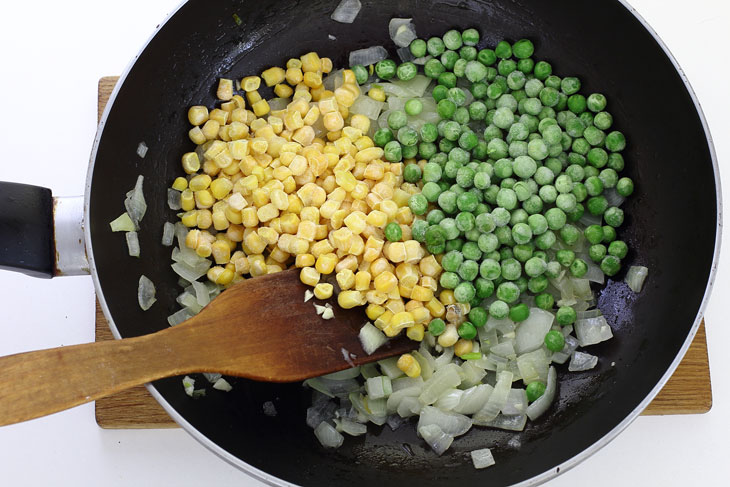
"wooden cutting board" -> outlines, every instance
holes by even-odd
[[[704,320],[694,340],[682,362],[660,393],[642,414],[649,415],[684,414],[698,414],[708,412],[712,405],[712,394]],[[115,429],[128,428],[173,428],[178,426],[167,414],[142,385],[97,401],[95,405],[97,423],[103,428]],[[119,77],[105,77],[100,79],[98,87],[98,114],[99,118]],[[113,339],[106,320],[97,301],[96,306],[96,341]]]

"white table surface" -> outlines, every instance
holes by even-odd
[[[120,74],[166,14],[177,6],[178,0],[127,0],[123,2],[38,0],[4,3],[0,36],[0,127],[4,156],[0,168],[0,179],[34,184],[52,188],[55,195],[77,195],[83,192],[86,169],[96,127],[97,80],[102,76]],[[44,418],[0,429],[0,484],[11,486],[231,485],[258,487],[264,485],[226,464],[181,430],[102,430],[95,424],[93,403]],[[706,312],[714,401],[712,411],[704,415],[653,417],[640,417],[614,441],[580,465],[551,482],[550,486],[681,485],[727,485],[724,470],[730,450],[727,433],[730,413],[730,354],[722,351],[730,340],[730,332],[724,310],[730,289],[730,252],[723,253],[713,295]],[[713,134],[725,188],[730,188],[730,100],[728,96],[730,32],[730,4],[722,0],[633,0],[634,7],[660,35],[686,72],[701,102]],[[0,355],[94,341],[94,298],[91,278],[83,277],[43,280],[3,271],[0,275],[2,313],[0,317]],[[730,242],[727,229],[724,242]]]

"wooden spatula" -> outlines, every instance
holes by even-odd
[[[416,343],[402,336],[390,341],[370,355],[365,354],[358,337],[359,330],[367,320],[363,307],[346,310],[339,308],[333,298],[334,318],[326,320],[317,314],[312,303],[325,304],[315,299],[304,303],[305,286],[298,279],[298,268],[244,281],[231,287],[216,298],[197,315],[182,324],[140,337],[84,344],[17,354],[0,358],[0,425],[12,424],[46,415],[98,399],[131,387],[166,377],[197,372],[212,372],[270,382],[292,382],[329,373],[403,353],[416,348]]]

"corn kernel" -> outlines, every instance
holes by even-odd
[[[326,74],[327,73],[331,72],[331,71],[333,67],[333,63],[331,59],[330,58],[324,57],[325,58],[321,58],[321,68],[322,72]]]
[[[433,290],[423,287],[419,285],[415,285],[411,294],[411,299],[412,299],[424,302],[430,301],[433,297]]]
[[[452,290],[443,290],[439,295],[439,300],[444,306],[453,304],[457,303],[454,297],[454,294]]]
[[[316,88],[322,85],[322,75],[318,72],[305,72],[303,75],[303,83],[311,88]]]
[[[344,269],[337,272],[336,277],[337,282],[341,290],[347,290],[353,288],[355,284],[355,275],[351,269]]]
[[[361,305],[365,303],[365,298],[360,291],[352,290],[347,290],[345,291],[341,291],[338,296],[338,304],[344,309],[350,309]]]
[[[355,289],[361,291],[366,291],[370,288],[371,276],[370,272],[366,271],[360,271],[355,274]]]
[[[322,70],[322,63],[320,58],[316,52],[310,52],[300,57],[301,63],[301,67],[303,72],[316,72]]]
[[[407,328],[406,333],[407,337],[412,340],[419,342],[423,340],[425,333],[425,329],[423,324],[415,324]]]
[[[203,124],[208,120],[209,116],[209,112],[207,106],[196,105],[198,106],[191,106],[188,111],[188,119],[191,125],[197,126]]]
[[[314,266],[315,262],[315,257],[311,254],[301,254],[296,256],[295,261],[295,266],[298,268],[310,267]]]
[[[379,147],[370,147],[359,151],[355,157],[355,161],[358,162],[368,163],[374,160],[382,158],[384,153],[383,149]],[[381,166],[380,177],[369,179],[380,179],[382,176],[382,168]]]
[[[397,367],[409,377],[414,378],[418,378],[421,374],[421,369],[420,365],[416,359],[410,354],[402,354],[399,358],[397,362]]]
[[[332,253],[328,253],[318,256],[315,266],[316,270],[323,274],[330,274],[333,272],[336,265],[339,259],[337,258],[336,254]]]
[[[445,307],[440,301],[433,297],[425,306],[429,311],[432,316],[436,317],[440,317],[444,316],[445,312]]]
[[[333,285],[328,283],[318,283],[314,288],[313,292],[316,298],[322,300],[327,299],[331,297],[333,293]]]
[[[304,146],[310,145],[314,139],[315,135],[314,129],[310,125],[305,125],[293,132],[292,139],[297,142]]]
[[[252,104],[252,109],[256,116],[260,117],[266,115],[271,110],[267,101],[262,99]]]
[[[317,259],[322,255],[331,253],[335,250],[332,246],[328,240],[321,240],[311,245],[310,251]]]
[[[386,96],[385,91],[381,88],[377,86],[373,86],[369,89],[368,94],[368,96],[374,100],[378,101],[383,102],[386,100]]]
[[[438,344],[444,347],[449,347],[455,345],[459,339],[459,337],[456,325],[450,323],[446,325],[445,331],[438,337]]]
[[[262,72],[261,77],[268,87],[270,87],[283,82],[285,78],[285,71],[280,67],[272,67]]]
[[[188,152],[182,156],[182,166],[184,170],[187,174],[192,174],[197,172],[200,168],[200,162],[197,153],[193,152]]]
[[[253,92],[259,89],[261,80],[261,78],[257,76],[246,76],[241,81],[241,85],[242,89],[246,92]]]
[[[417,324],[422,323],[420,324],[426,323],[430,321],[431,315],[428,309],[424,306],[410,310],[414,318],[414,322]],[[417,302],[415,301],[409,301],[412,302]]]
[[[217,90],[217,95],[218,99],[223,100],[231,100],[233,93],[233,81],[230,79],[220,78]]]
[[[297,237],[312,242],[315,238],[316,228],[316,224],[313,222],[305,220],[301,220],[298,226],[297,233]]]
[[[386,271],[379,274],[375,277],[374,282],[375,290],[386,293],[388,293],[392,290],[397,287],[398,281],[395,275],[388,271]]]
[[[309,248],[309,241],[305,239],[301,238],[295,238],[295,240],[291,243],[289,252],[295,255],[303,254],[308,252]]]
[[[454,345],[454,354],[460,357],[465,354],[472,352],[473,348],[473,341],[461,338]]]
[[[404,262],[406,257],[405,246],[404,242],[390,242],[384,245],[383,254],[392,262],[397,263]]]
[[[423,275],[433,277],[437,277],[440,273],[442,269],[438,262],[432,254],[427,257],[422,259],[419,263],[419,269]]]
[[[317,122],[319,118],[320,114],[319,108],[316,106],[312,106],[307,112],[303,118],[304,124],[310,126]]]
[[[317,270],[312,267],[303,267],[300,272],[300,278],[301,282],[312,287],[316,286],[319,282],[320,278],[320,274]]]

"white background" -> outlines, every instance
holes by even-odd
[[[3,3],[3,27],[0,31],[0,128],[4,156],[0,166],[0,179],[34,184],[52,188],[55,195],[77,195],[83,192],[87,163],[96,127],[97,80],[104,75],[119,75],[166,14],[177,6],[178,0],[72,1],[41,0]],[[74,485],[231,485],[257,487],[262,485],[219,459],[181,430],[102,431],[95,423],[92,403],[71,410],[22,424],[0,428],[0,469],[4,486]],[[726,248],[706,315],[714,398],[713,410],[706,415],[653,417],[640,417],[618,438],[582,464],[551,482],[550,486],[681,485],[726,485],[730,404],[730,355],[725,350],[730,339],[726,311],[730,285],[729,253]],[[730,188],[730,100],[728,96],[730,32],[730,4],[722,0],[633,0],[634,6],[666,43],[683,68],[698,95],[713,134],[725,188]],[[4,271],[0,276],[0,355],[92,341],[94,300],[91,278],[83,277],[42,280]],[[730,243],[727,230],[723,240]]]

